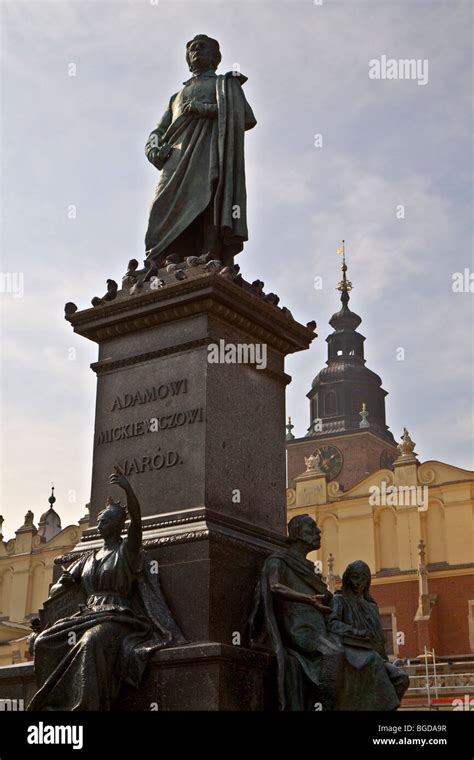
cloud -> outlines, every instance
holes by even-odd
[[[42,509],[54,478],[60,509],[70,488],[77,489],[78,502],[64,507],[66,515],[81,517],[90,482],[95,378],[88,365],[96,358],[97,346],[74,335],[63,317],[63,303],[72,300],[82,308],[104,292],[107,276],[119,281],[131,257],[141,258],[148,209],[157,175],[142,154],[146,136],[185,77],[184,44],[202,30],[221,41],[223,72],[238,62],[249,79],[244,88],[259,123],[246,137],[250,240],[239,260],[246,279],[262,278],[301,321],[317,319],[319,337],[309,352],[289,357],[286,370],[294,377],[286,401],[300,436],[310,423],[306,390],[326,359],[327,321],[338,306],[339,259],[334,252],[341,238],[346,237],[350,278],[355,283],[350,306],[362,316],[368,366],[381,375],[388,392],[388,420],[396,436],[405,423],[419,444],[420,455],[471,466],[469,413],[472,403],[472,296],[451,293],[451,273],[472,267],[470,197],[471,128],[470,3],[375,2],[312,2],[141,3],[113,2],[3,3],[3,123],[2,270],[25,272],[25,297],[18,301],[3,293],[3,456],[2,511],[13,530],[28,507]],[[429,58],[430,84],[368,80],[368,60],[380,56]],[[396,347],[405,347],[405,362],[396,361]],[[314,134],[323,134],[323,148],[314,147]],[[323,290],[314,289],[314,276],[323,278]],[[405,219],[395,217],[398,205],[405,206]],[[67,76],[70,62],[77,66],[76,77]],[[67,217],[70,204],[76,206],[76,219]],[[68,359],[70,347],[77,349],[76,361]]]

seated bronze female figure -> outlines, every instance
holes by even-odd
[[[349,564],[343,574],[342,588],[335,593],[332,602],[332,612],[328,619],[328,629],[330,633],[338,635],[344,647],[345,660],[342,687],[339,694],[337,710],[376,711],[389,711],[397,709],[403,696],[409,685],[409,678],[403,670],[391,664],[386,654],[385,640],[377,604],[370,594],[371,572],[369,566],[360,559]]]
[[[62,617],[43,629],[34,639],[34,664],[39,689],[28,706],[27,710],[60,710],[75,711],[112,709],[124,682],[138,688],[151,653],[160,649],[185,642],[173,618],[162,593],[157,574],[151,572],[150,563],[144,560],[140,505],[126,477],[117,473],[110,476],[110,482],[122,488],[127,496],[127,505],[130,521],[126,537],[122,539],[121,535],[126,519],[126,509],[110,499],[98,518],[98,528],[103,541],[101,548],[85,552],[66,570],[51,588],[50,597],[45,606],[56,603],[60,596],[75,600],[76,613]]]

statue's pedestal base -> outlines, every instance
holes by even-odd
[[[273,656],[236,646],[227,646],[219,643],[205,642],[164,650],[153,656],[140,690],[124,687],[117,710],[124,711],[162,710],[169,711],[252,711],[277,709],[273,681],[275,677],[275,665]]]
[[[99,360],[92,366],[98,376],[91,499],[91,524],[75,551],[97,548],[102,543],[95,522],[111,489],[107,479],[116,463],[130,481],[142,507],[143,543],[149,561],[158,563],[162,587],[171,611],[190,645],[161,652],[153,658],[144,692],[124,696],[122,709],[148,709],[155,702],[160,710],[246,710],[271,709],[267,688],[271,657],[248,650],[248,622],[255,586],[265,556],[285,546],[285,388],[290,379],[283,371],[286,354],[306,349],[314,337],[313,328],[297,323],[286,309],[279,308],[276,295],[264,296],[261,282],[250,285],[216,265],[193,265],[178,271],[159,270],[159,287],[144,281],[118,292],[114,301],[67,316],[75,332],[99,344]]]

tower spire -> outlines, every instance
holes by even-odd
[[[61,531],[61,521],[58,513],[55,511],[54,506],[56,502],[56,498],[54,494],[55,488],[53,482],[51,485],[51,494],[48,499],[49,505],[49,509],[41,515],[38,526],[38,531],[43,541],[48,541],[51,539]]]
[[[340,291],[341,295],[341,301],[343,305],[343,309],[346,308],[350,298],[349,294],[352,289],[352,283],[346,278],[347,266],[345,256],[345,240],[342,240],[342,246],[338,248],[336,252],[339,254],[342,254],[342,262],[341,269],[343,274],[343,278],[338,284],[336,288]]]
[[[320,438],[324,435],[363,429],[369,426],[372,432],[380,434],[393,444],[395,443],[385,421],[385,400],[386,393],[382,386],[381,378],[365,366],[364,347],[365,337],[356,330],[362,322],[361,317],[349,308],[350,293],[353,287],[347,276],[347,262],[345,252],[345,240],[336,251],[342,258],[342,278],[337,285],[340,295],[342,306],[328,321],[334,331],[326,339],[328,346],[327,366],[320,371],[314,379],[310,391],[307,395],[311,403],[310,411],[311,417],[307,436]],[[317,432],[314,426],[315,419],[319,421]],[[370,412],[370,423],[365,421]]]

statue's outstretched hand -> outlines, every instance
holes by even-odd
[[[120,487],[125,491],[130,489],[130,484],[127,478],[122,474],[117,471],[109,476],[109,482]]]
[[[73,576],[66,568],[62,567],[62,573],[57,582],[50,587],[49,596],[50,598],[58,593],[71,588],[75,585],[76,582]]]
[[[193,115],[197,116],[201,114],[199,114],[199,102],[194,99],[187,102],[182,109],[182,113],[186,115]]]
[[[324,614],[328,614],[332,612],[331,608],[323,603],[325,599],[325,595],[315,595],[310,597],[310,603],[317,609]]]
[[[151,162],[154,166],[159,154],[159,149],[155,147],[156,148],[150,148],[146,154],[150,164]]]
[[[145,153],[147,158],[149,162],[155,165],[159,155],[160,149],[160,135],[154,130],[150,135],[146,144],[145,149]]]
[[[74,585],[75,583],[74,577],[72,575],[68,570],[63,568],[63,570],[62,574],[59,579],[62,584],[65,585]]]

